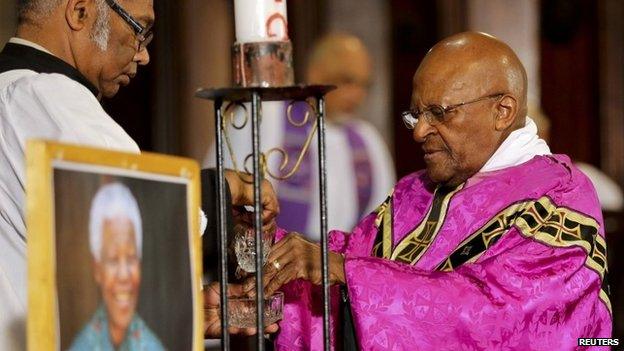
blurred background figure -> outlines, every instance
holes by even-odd
[[[335,33],[326,35],[316,43],[309,58],[306,73],[306,82],[313,84],[327,84],[336,85],[337,89],[327,95],[326,104],[327,127],[326,142],[328,185],[328,228],[334,229],[351,230],[358,220],[374,209],[388,194],[395,182],[395,174],[392,158],[385,143],[373,125],[358,116],[361,107],[367,96],[371,78],[372,64],[368,51],[360,39],[348,34]],[[317,198],[318,178],[315,169],[317,162],[316,150],[312,149],[305,168],[291,179],[278,183],[277,190],[282,210],[277,223],[284,228],[308,234],[312,240],[320,240],[319,215],[319,202]],[[297,141],[291,137],[297,132],[285,125],[282,145],[287,149],[293,149]],[[294,145],[289,145],[292,139]]]
[[[573,162],[579,169],[588,176],[595,188],[603,211],[608,212],[618,212],[622,211],[624,204],[624,197],[620,186],[600,169],[586,162]],[[550,121],[546,115],[540,110],[533,106],[529,106],[529,116],[536,122],[539,137],[550,144]]]
[[[350,231],[358,220],[371,211],[385,199],[396,180],[392,158],[384,141],[373,125],[357,115],[368,113],[359,109],[367,97],[373,67],[368,51],[360,39],[352,35],[343,33],[332,33],[321,38],[313,47],[307,65],[305,82],[311,84],[327,84],[336,85],[337,89],[329,93],[326,100],[326,129],[328,228]],[[301,166],[291,179],[274,182],[280,203],[281,212],[278,218],[278,224],[287,230],[305,233],[313,240],[320,240],[320,230],[319,226],[320,210],[318,195],[318,176],[316,169],[318,158],[314,139],[312,146],[304,157]],[[288,171],[292,168],[312,128],[313,118],[302,129],[289,123],[285,113],[288,105],[284,104],[282,116],[263,115],[261,129],[263,150],[267,151],[274,147],[282,147],[289,156]],[[239,167],[243,165],[246,156],[251,153],[251,146],[249,128],[238,130],[230,127],[228,131]],[[303,120],[307,110],[306,104],[298,103],[292,109],[292,119],[297,122]],[[205,157],[207,166],[215,166],[214,145]],[[269,167],[274,170],[278,169],[277,158],[269,156]],[[226,152],[226,161],[229,168],[233,165]]]

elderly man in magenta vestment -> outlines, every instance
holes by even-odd
[[[600,206],[590,181],[563,155],[552,155],[546,143],[537,136],[535,123],[527,116],[525,70],[513,51],[501,41],[482,33],[461,33],[443,40],[430,50],[414,75],[411,108],[401,116],[422,150],[427,167],[400,180],[384,203],[362,220],[352,233],[330,232],[329,268],[332,291],[331,343],[337,348],[371,350],[576,350],[578,338],[610,338],[612,320],[606,280],[606,248]],[[275,346],[280,350],[323,349],[320,249],[318,245],[282,231],[271,253],[265,279],[268,293],[279,289],[285,292],[285,309]],[[405,158],[415,153],[411,150],[401,150]]]

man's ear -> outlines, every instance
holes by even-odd
[[[497,131],[501,131],[505,130],[511,126],[514,122],[516,118],[518,111],[518,105],[517,101],[513,96],[509,95],[504,95],[499,101],[496,107],[497,113],[495,123],[495,127]]]
[[[68,0],[65,10],[65,17],[68,24],[71,29],[75,31],[79,31],[85,28],[88,22],[95,18],[96,12],[95,14],[96,9],[93,0]]]

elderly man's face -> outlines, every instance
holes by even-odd
[[[129,84],[131,79],[137,74],[138,65],[146,65],[149,61],[149,54],[146,48],[138,52],[138,40],[136,34],[128,24],[116,13],[112,9],[108,8],[110,20],[110,36],[108,42],[107,50],[101,53],[101,64],[97,73],[98,88],[105,97],[111,97],[115,95],[121,86],[125,86]],[[148,27],[152,25],[154,21],[154,13],[152,0],[136,0],[130,1],[118,0],[119,4],[134,18],[144,27]]]
[[[99,262],[95,262],[95,277],[100,289],[107,310],[110,325],[119,330],[127,330],[136,309],[139,291],[141,275],[140,262],[136,245],[134,226],[128,217],[117,217],[117,218],[105,220],[103,224],[101,257]]]
[[[414,139],[422,145],[428,175],[434,182],[454,186],[460,184],[479,171],[496,149],[498,135],[495,130],[496,99],[488,99],[460,107],[446,114],[443,123],[432,126],[421,117],[413,132]],[[488,88],[486,79],[480,79],[480,72],[460,73],[467,70],[465,65],[446,65],[428,62],[423,63],[415,75],[412,97],[412,109],[423,110],[434,104],[444,107],[469,101],[492,94],[501,93]]]

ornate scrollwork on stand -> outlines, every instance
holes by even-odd
[[[246,183],[252,183],[244,177],[239,170],[240,169],[232,146],[227,126],[230,125],[235,129],[240,130],[244,129],[248,122],[249,118],[248,110],[244,104],[239,102],[229,102],[224,109],[222,122],[220,127],[223,133],[226,144],[234,169],[241,180]],[[239,108],[242,108],[244,118],[238,125],[236,122],[235,113]]]
[[[310,119],[314,118],[313,123],[306,137],[304,142],[295,159],[296,160],[292,168],[287,169],[290,158],[288,152],[281,147],[274,147],[260,154],[260,166],[261,176],[263,179],[267,175],[276,180],[285,180],[290,178],[298,171],[305,156],[308,151],[314,135],[318,128],[318,115],[314,105],[307,100],[294,100],[289,102],[286,111],[286,116],[288,123],[297,128],[305,128],[310,123]],[[248,123],[249,119],[249,114],[247,109],[244,104],[236,102],[231,102],[225,108],[223,121],[221,126],[225,139],[228,150],[234,168],[241,180],[245,182],[249,183],[248,178],[243,176],[242,172],[252,173],[250,165],[254,154],[248,154],[243,161],[243,169],[239,168],[235,152],[233,149],[227,127],[230,125],[237,130],[243,130]],[[294,115],[293,109],[296,103],[306,103],[306,110],[300,120]],[[268,166],[268,162],[272,155],[277,155],[279,162],[277,170],[273,170]],[[240,107],[244,111],[242,120],[236,112],[240,111]]]
[[[243,103],[237,102],[231,102],[225,107],[225,111],[224,115],[227,117],[223,121],[222,129],[227,125],[227,120],[229,120],[232,127],[238,130],[242,129],[247,125],[249,118],[249,114],[247,108]],[[244,115],[243,121],[237,124],[237,120],[236,115],[237,108],[243,109]]]

